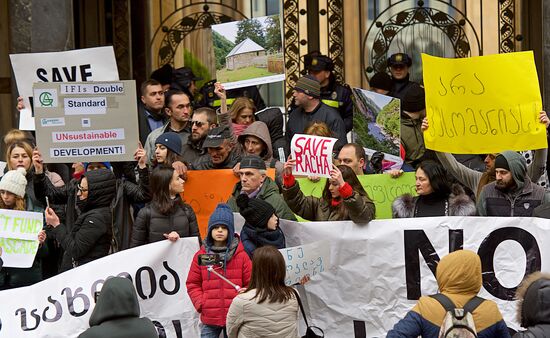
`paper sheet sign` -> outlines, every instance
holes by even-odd
[[[291,148],[292,158],[296,160],[296,165],[293,171],[293,174],[309,175],[315,175],[321,177],[330,177],[330,172],[332,169],[332,154],[334,145],[338,139],[325,137],[300,134],[295,134],[291,141]]]
[[[43,215],[40,213],[4,209],[0,209],[0,247],[2,247],[2,259],[4,262],[4,267],[8,267],[27,268],[32,266],[39,245],[38,240],[38,234],[43,227]]]
[[[462,154],[496,153],[505,150],[533,150],[547,147],[545,126],[539,122],[539,116],[542,106],[539,84],[532,51],[456,59],[445,59],[422,54],[423,76],[426,93],[426,111],[429,124],[429,128],[424,137],[426,147],[438,151]]]
[[[311,277],[326,270],[330,267],[330,243],[327,241],[318,241],[312,243],[299,246],[282,249],[279,250],[283,256],[287,267],[285,281],[285,285],[292,285],[300,282],[301,279],[306,276]]]

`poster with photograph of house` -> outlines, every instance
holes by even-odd
[[[360,88],[353,88],[352,91],[355,105],[357,109],[353,119],[353,129],[352,138],[354,142],[364,147],[371,163],[370,166],[378,167],[373,170],[399,169],[402,164],[399,151],[400,141],[400,100],[396,98],[373,92]]]
[[[217,81],[222,83],[226,89],[238,88],[248,86],[282,81],[285,79],[283,49],[280,19],[279,15],[273,15],[226,23],[212,26],[213,44],[216,60],[216,75]]]

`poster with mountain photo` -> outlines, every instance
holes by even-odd
[[[382,166],[382,170],[391,169],[399,169],[402,163],[400,156],[400,100],[396,98],[373,92],[360,88],[352,88],[354,103],[357,109],[354,114],[352,139],[356,143],[364,147],[367,154],[370,159],[374,153],[379,152],[384,154]]]
[[[213,48],[216,60],[216,79],[223,84],[226,89],[238,88],[255,85],[282,81],[285,79],[283,49],[280,16],[274,15],[224,23],[212,26]]]

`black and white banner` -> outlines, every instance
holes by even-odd
[[[482,262],[484,284],[480,295],[497,302],[509,327],[519,329],[515,319],[516,303],[513,299],[515,289],[525,275],[536,270],[550,271],[550,220],[530,218],[440,217],[372,221],[367,225],[359,226],[351,222],[316,222],[302,223],[282,221],[281,226],[285,234],[288,248],[324,240],[330,244],[330,259],[325,270],[314,274],[305,287],[306,295],[305,299],[313,324],[324,329],[326,337],[381,337],[412,308],[419,296],[437,293],[437,286],[433,272],[440,258],[462,246],[479,254]],[[197,239],[181,239],[174,243],[164,241],[128,250],[106,257],[29,287],[0,292],[0,337],[75,337],[88,327],[88,320],[94,305],[93,296],[108,276],[124,275],[131,277],[138,293],[142,314],[155,321],[161,337],[199,337],[199,320],[185,289],[185,283],[191,260],[198,247]]]

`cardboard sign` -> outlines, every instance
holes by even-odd
[[[216,79],[224,85],[225,89],[230,89],[262,84],[284,81],[285,75],[284,57],[282,39],[281,19],[279,15],[257,17],[240,21],[235,21],[211,26],[212,32],[213,49],[216,57]]]
[[[128,81],[81,83],[35,83],[34,88],[37,144],[42,153],[44,161],[48,163],[123,161],[134,161],[133,155],[138,143],[138,122],[135,86],[135,81]]]
[[[202,238],[206,235],[208,226],[208,220],[210,216],[215,209],[218,203],[226,203],[230,197],[239,179],[230,168],[221,170],[191,170],[187,172],[187,178],[182,195],[183,200],[192,207],[196,215],[199,226],[199,230]],[[275,176],[275,169],[269,168],[266,175],[273,179]]]
[[[415,184],[415,172],[403,173],[399,178],[392,178],[389,174],[363,175],[357,176],[368,195],[375,204],[376,210],[375,219],[387,219],[392,218],[391,205],[395,198],[404,194],[408,193],[414,196],[416,195]],[[313,182],[306,178],[297,178],[300,185],[300,190],[307,196],[321,197],[326,181],[324,178],[317,182]]]
[[[35,82],[75,82],[98,81],[119,81],[118,72],[114,51],[112,46],[101,47],[59,52],[14,54],[9,54],[19,94],[24,100],[25,109],[20,111],[19,129],[26,130],[35,130],[35,116],[32,110],[34,102],[32,87]]]
[[[28,268],[32,266],[35,257],[39,246],[38,239],[38,233],[43,229],[43,217],[42,213],[2,209],[0,209],[0,247],[2,247],[2,258],[5,267]]]
[[[333,147],[337,140],[334,138],[300,134],[295,134],[291,141],[291,150],[292,158],[296,160],[296,165],[293,170],[293,174],[304,175],[315,175],[321,177],[325,177],[329,178],[333,163],[332,158]]]
[[[430,129],[423,134],[427,148],[443,152],[462,154],[496,153],[505,150],[533,150],[547,147],[546,128],[539,120],[539,113],[542,109],[542,104],[537,74],[532,51],[456,59],[444,59],[422,54],[423,66],[423,76],[426,92],[426,111]]]

